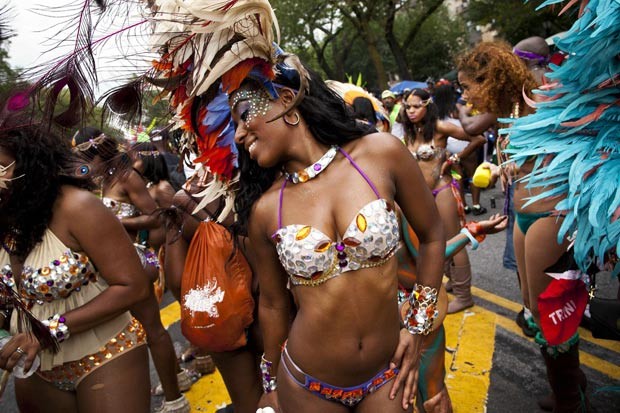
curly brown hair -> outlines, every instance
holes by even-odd
[[[460,56],[457,63],[458,70],[476,83],[475,108],[482,112],[489,112],[501,117],[509,117],[511,113],[513,104],[517,98],[520,105],[520,116],[524,114],[526,107],[522,94],[524,89],[527,96],[532,97],[531,91],[537,87],[535,80],[519,57],[513,54],[512,49],[509,44],[503,41],[495,41],[493,42],[481,42],[476,47]]]

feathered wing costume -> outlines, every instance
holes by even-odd
[[[546,75],[550,80],[550,86],[535,92],[541,96],[541,102],[528,102],[536,107],[536,113],[516,120],[504,133],[510,133],[511,147],[508,151],[512,159],[521,164],[531,157],[536,157],[535,167],[532,173],[524,179],[528,186],[548,188],[541,194],[529,199],[528,204],[547,197],[556,196],[562,197],[555,208],[567,214],[558,233],[558,242],[574,234],[574,256],[580,268],[584,272],[593,264],[610,268],[616,276],[620,273],[620,263],[616,260],[620,252],[620,165],[620,0],[582,0],[579,5],[579,17],[564,38],[556,41],[556,45],[569,56],[562,66],[551,65],[552,71]],[[561,2],[558,0],[546,0],[539,8]],[[577,4],[577,0],[572,0],[567,3],[562,12]]]

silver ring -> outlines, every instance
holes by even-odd
[[[22,349],[22,348],[18,346],[15,351],[16,352],[23,355],[27,353]]]

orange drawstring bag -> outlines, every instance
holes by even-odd
[[[254,301],[251,292],[252,272],[241,250],[235,248],[232,236],[226,228],[213,221],[202,221],[199,226],[190,244],[184,268],[181,286],[181,333],[193,344],[208,351],[218,352],[234,350],[245,345],[247,341],[245,329],[253,322]]]

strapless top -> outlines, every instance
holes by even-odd
[[[123,202],[112,199],[113,198],[103,197],[102,200],[105,206],[109,208],[119,219],[126,218],[130,218],[136,216],[140,214],[140,212],[136,206],[130,203]]]

